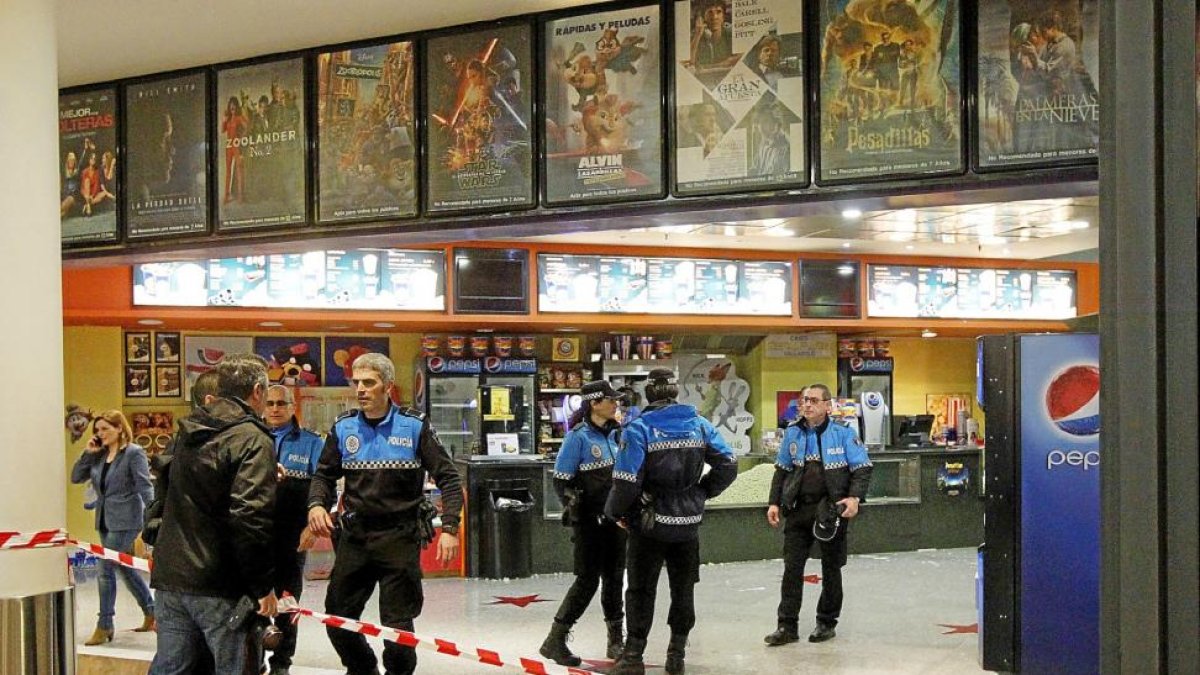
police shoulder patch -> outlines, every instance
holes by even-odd
[[[356,454],[359,450],[361,446],[361,441],[357,435],[351,434],[343,441],[344,449],[350,454]]]
[[[412,407],[405,406],[398,409],[404,415],[415,418],[419,420],[424,420],[426,416],[425,413]]]
[[[591,455],[596,459],[600,459],[603,454],[601,447],[597,444],[593,444],[590,449]]]
[[[799,447],[797,441],[792,441],[789,445],[789,451],[790,455],[794,458],[798,456]]]

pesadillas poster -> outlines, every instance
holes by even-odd
[[[920,174],[959,172],[963,169],[961,118],[960,0],[822,0],[820,8],[820,59],[819,68],[820,156],[819,179],[830,183]]]
[[[458,211],[532,206],[535,200],[532,176],[532,98],[531,94],[532,30],[530,24],[518,24],[432,38],[426,42],[424,69],[428,100],[425,128],[429,139],[425,207],[430,212]]]
[[[325,222],[415,215],[417,211],[416,191],[415,72],[413,42],[404,41],[318,54],[317,58],[318,174],[318,220]]]
[[[117,240],[117,197],[119,193],[117,159],[117,112],[116,89],[105,88],[60,95],[59,100],[59,162],[61,239],[64,244],[111,242]]]
[[[208,229],[206,108],[207,104],[207,78],[204,72],[181,77],[128,85],[125,90],[127,193],[125,217],[128,238],[135,239],[164,235],[203,233]]]
[[[1099,9],[1097,0],[981,0],[978,10],[979,49],[977,86],[978,162],[980,168],[1094,160],[1098,153],[1100,123],[1099,88]]]
[[[675,152],[675,192],[688,194],[804,184],[807,180],[804,60],[803,3],[798,0],[681,0],[675,4],[674,34]]]
[[[545,126],[544,133],[544,175],[546,203],[565,204],[613,201],[659,196],[664,193],[662,165],[664,141],[662,120],[661,23],[658,4],[626,9],[591,13],[546,21],[544,25],[543,60]]]
[[[306,143],[304,105],[304,66],[301,57],[223,70],[217,74],[217,151],[215,159],[217,166],[218,230],[240,230],[299,224],[305,220],[306,166]]]

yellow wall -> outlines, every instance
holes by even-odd
[[[750,412],[755,415],[756,422],[751,431],[754,449],[759,449],[762,431],[777,428],[776,407],[776,391],[797,391],[810,384],[825,383],[836,393],[836,358],[768,358],[765,354],[766,349],[764,340],[758,344],[745,359],[748,367],[746,379],[750,382],[754,407]],[[827,337],[829,342],[828,351],[831,355],[836,355],[836,337],[830,333]]]
[[[895,364],[893,402],[895,416],[927,413],[926,394],[968,394],[971,401],[971,416],[980,423],[980,437],[983,433],[983,415],[975,403],[976,380],[976,343],[974,338],[890,338],[890,345]]]

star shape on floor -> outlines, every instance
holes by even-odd
[[[942,635],[959,634],[978,634],[979,630],[978,623],[974,623],[970,624],[965,624],[961,625],[957,624],[937,624],[938,626],[949,629],[949,630],[943,632]]]
[[[804,582],[815,585],[821,584],[821,579],[820,575],[816,574],[810,574],[803,577]]]
[[[533,603],[540,602],[551,602],[547,599],[543,599],[537,594],[522,596],[493,596],[495,601],[485,604],[494,605],[502,605],[506,604],[524,608]]]

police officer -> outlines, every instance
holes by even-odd
[[[566,520],[574,526],[574,570],[576,577],[555,617],[549,634],[540,648],[541,655],[561,665],[578,666],[582,660],[565,645],[569,630],[584,613],[602,582],[601,602],[608,633],[607,656],[615,659],[621,651],[623,640],[623,606],[621,594],[624,580],[626,536],[623,530],[602,514],[612,482],[612,474],[620,426],[616,420],[620,395],[606,380],[586,383],[581,390],[582,404],[569,421],[570,430],[565,438],[555,463],[554,486],[569,514]]]
[[[279,384],[268,387],[264,419],[274,439],[278,479],[273,544],[275,562],[274,587],[277,597],[286,592],[299,599],[303,589],[303,574],[307,554],[298,550],[301,534],[307,524],[307,505],[312,476],[316,471],[324,442],[318,435],[300,427],[296,418],[293,391],[289,388]],[[290,615],[282,614],[275,618],[275,625],[281,632],[280,641],[270,657],[270,675],[287,675],[295,652],[297,628]]]
[[[822,642],[833,638],[843,602],[841,567],[846,563],[847,547],[846,521],[855,517],[868,489],[873,465],[855,431],[829,419],[831,392],[824,384],[814,384],[801,391],[800,418],[787,427],[778,455],[770,493],[767,520],[772,527],[779,527],[781,515],[784,519],[784,570],[781,586],[781,600],[777,611],[778,629],[763,639],[769,646],[777,646],[799,641],[798,616],[802,598],[804,567],[815,539],[821,543],[822,589],[816,611],[817,625],[808,638],[809,642]]]
[[[623,522],[630,531],[628,553],[627,626],[628,634],[625,646],[610,675],[631,675],[644,673],[643,653],[652,623],[658,578],[665,562],[667,569],[671,599],[668,623],[672,631],[665,665],[667,674],[683,674],[686,639],[695,622],[694,585],[699,579],[699,527],[706,500],[717,496],[733,482],[737,473],[734,455],[712,424],[699,416],[693,406],[676,403],[679,390],[673,370],[658,367],[650,372],[645,390],[649,403],[639,417],[624,428],[613,475],[613,487],[604,510],[611,519]],[[705,462],[712,467],[708,474],[702,474]]]
[[[458,472],[422,413],[392,404],[389,398],[395,375],[394,364],[383,354],[367,353],[353,361],[351,384],[355,388],[360,410],[339,416],[328,436],[308,498],[308,524],[314,535],[329,536],[335,526],[328,511],[335,499],[335,482],[344,476],[344,512],[341,518],[335,561],[326,595],[326,613],[358,620],[377,582],[380,587],[380,614],[383,625],[411,632],[423,606],[420,560],[422,541],[419,519],[426,471],[443,493],[442,533],[437,539],[437,559],[445,565],[457,557],[459,516],[463,502]],[[326,631],[349,674],[377,674],[376,656],[361,634],[330,627]],[[408,675],[416,671],[416,650],[388,641],[384,645],[383,664],[390,675]]]

